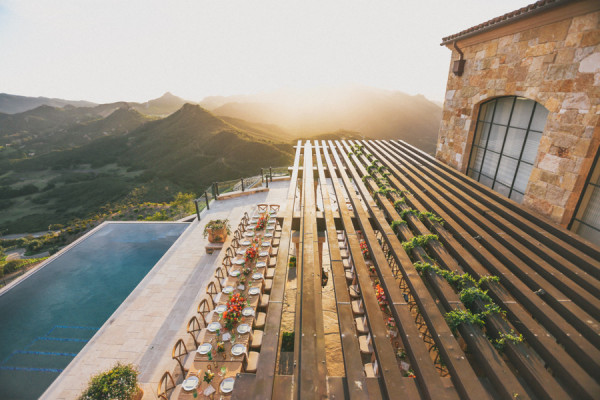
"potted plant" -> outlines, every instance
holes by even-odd
[[[295,268],[296,266],[296,258],[293,254],[291,257],[290,255],[288,266],[290,268]]]
[[[143,391],[138,385],[137,377],[139,372],[132,364],[125,364],[117,363],[112,369],[95,375],[91,378],[87,388],[80,396],[78,400],[105,400],[117,399],[128,400],[136,400],[141,399],[143,395]]]
[[[231,233],[228,219],[218,219],[216,220],[210,220],[206,225],[204,229],[204,238],[208,237],[209,242],[214,243],[222,243],[226,240],[227,235]]]

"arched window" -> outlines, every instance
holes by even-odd
[[[525,191],[533,166],[548,113],[547,109],[535,101],[519,97],[511,96],[494,99],[481,105],[477,122],[467,173],[471,177],[500,193],[520,203],[522,202]]]

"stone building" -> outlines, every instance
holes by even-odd
[[[576,232],[588,240],[600,244],[600,168],[598,160],[600,138],[600,0],[543,0],[442,39],[442,43],[452,51],[446,94],[436,153],[438,159],[534,211]]]

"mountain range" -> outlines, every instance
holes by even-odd
[[[141,201],[170,201],[177,192],[200,193],[213,182],[234,179],[257,174],[262,167],[290,165],[293,155],[293,146],[298,138],[330,139],[389,138],[396,132],[403,132],[397,136],[430,151],[434,148],[437,131],[439,107],[419,96],[361,88],[327,95],[314,92],[309,96],[294,96],[288,93],[237,97],[207,98],[199,104],[193,104],[169,93],[144,103],[119,102],[106,104],[6,95],[0,95],[0,232],[28,232],[46,229],[51,223],[63,223],[95,213],[107,204],[121,201],[133,192],[141,194]]]

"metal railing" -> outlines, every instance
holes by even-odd
[[[269,182],[272,182],[274,177],[281,177],[290,175],[289,174],[287,165],[286,167],[275,167],[261,168],[260,174],[248,177],[225,181],[214,182],[202,192],[199,198],[194,200],[198,220],[200,220],[200,214],[205,208],[210,210],[210,202],[217,199],[221,195],[226,193],[239,191],[243,192],[247,190],[255,187],[260,184],[266,184],[267,189],[269,186]]]

